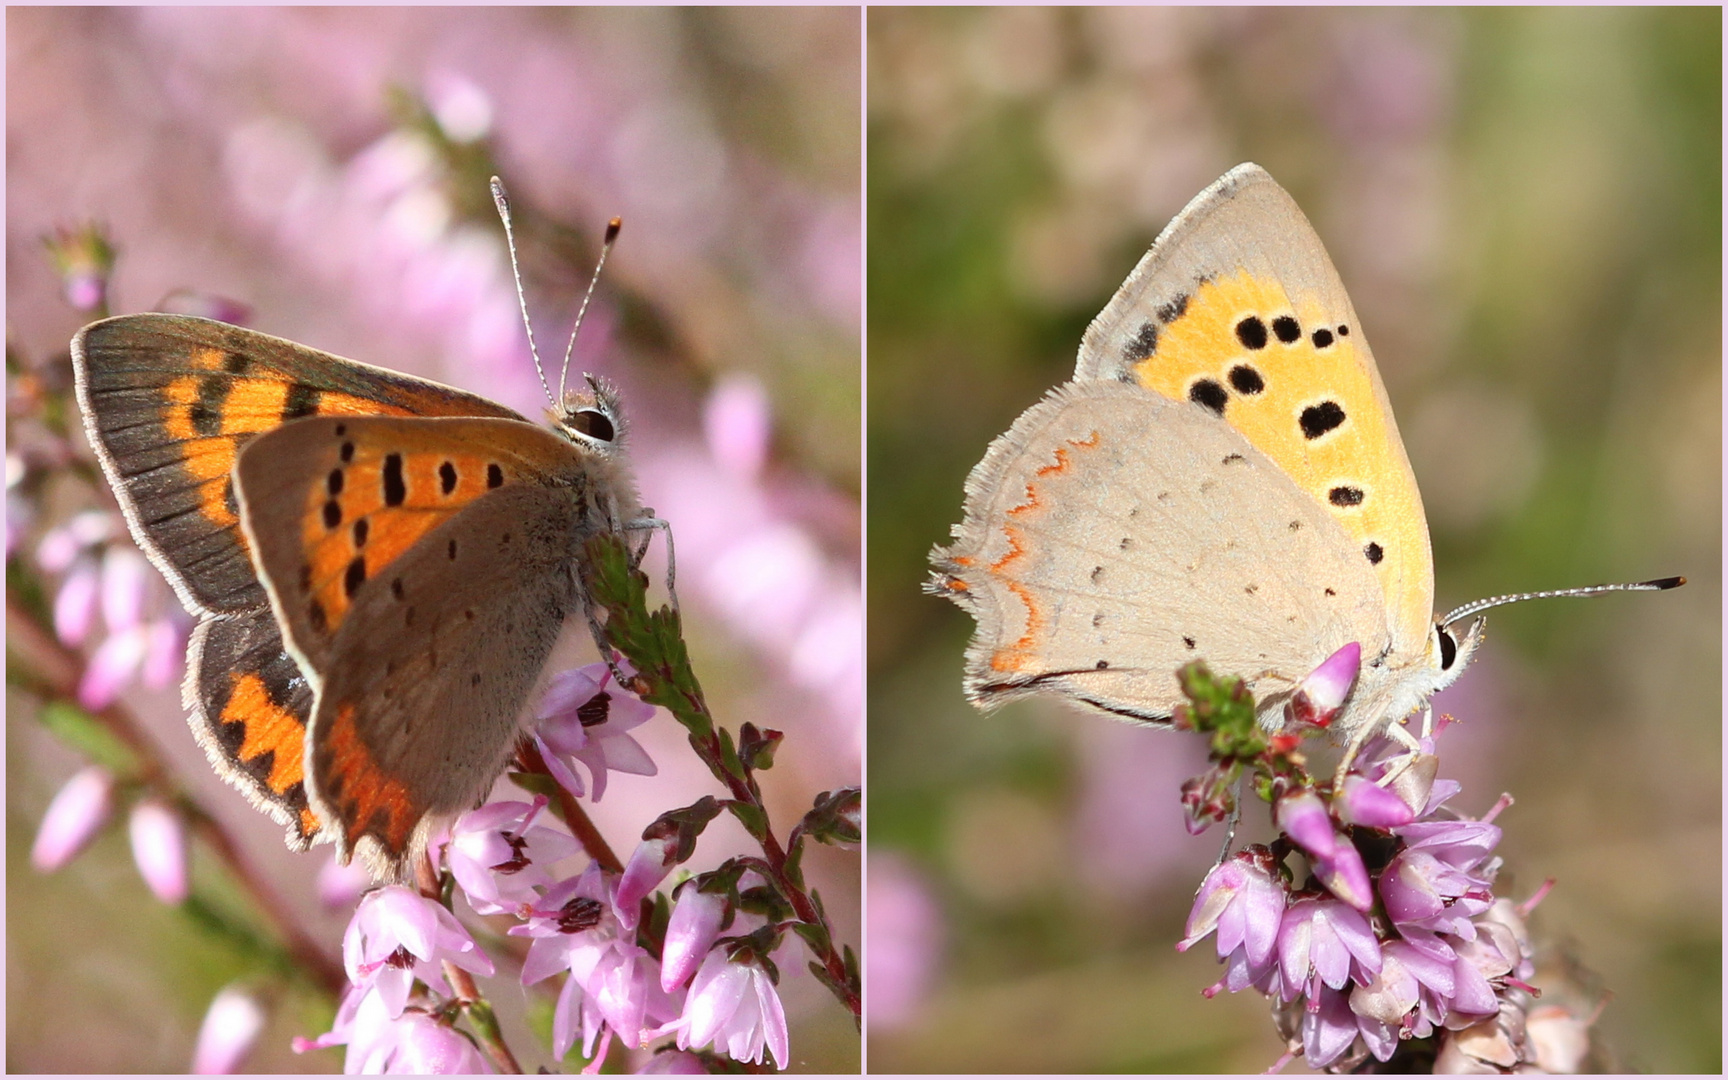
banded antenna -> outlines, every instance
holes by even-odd
[[[599,258],[575,320],[560,375],[560,391],[555,399],[551,393],[537,349],[528,312],[520,273],[508,199],[501,179],[494,175],[490,180],[490,189],[505,230],[515,286],[535,368],[550,404],[555,409],[561,408],[564,399],[567,374],[576,338],[608,255],[621,231],[621,218],[613,217],[608,224]]]
[[[1556,597],[1586,597],[1621,591],[1663,591],[1684,585],[1686,581],[1683,575],[1634,583],[1620,583],[1502,595],[1475,601],[1455,609],[1439,620],[1439,625],[1446,626],[1490,608],[1523,601]]]

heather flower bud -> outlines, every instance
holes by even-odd
[[[88,766],[72,777],[55,796],[45,814],[32,851],[32,863],[39,870],[46,872],[59,869],[77,855],[98,832],[111,813],[113,777],[101,766]]]
[[[1323,728],[1329,725],[1348,695],[1360,668],[1361,648],[1359,643],[1352,642],[1337,650],[1308,675],[1298,686],[1286,709],[1287,720]]]
[[[1389,828],[1409,824],[1415,817],[1414,810],[1398,795],[1354,773],[1346,776],[1341,792],[1333,803],[1343,823],[1376,828]]]
[[[146,799],[135,805],[130,818],[130,835],[135,862],[146,883],[159,900],[168,904],[177,904],[185,900],[189,892],[185,830],[180,820],[166,804],[154,799]]]

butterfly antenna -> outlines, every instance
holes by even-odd
[[[505,231],[516,290],[535,368],[550,403],[556,408],[560,402],[553,398],[536,347],[521,280],[508,200],[502,182],[496,175],[490,178],[490,189]]]
[[[559,403],[563,400],[566,378],[576,339],[607,257],[615,242],[621,229],[621,218],[613,217],[608,224],[601,252],[575,321],[567,348],[560,377]]]
[[[1440,625],[1446,626],[1490,608],[1522,601],[1555,597],[1586,597],[1621,591],[1662,591],[1678,587],[1686,583],[1685,577],[1677,576],[1634,583],[1607,584],[1583,587],[1502,595],[1472,602],[1450,612],[1440,620]]]

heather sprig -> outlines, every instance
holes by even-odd
[[[1205,995],[1254,989],[1267,997],[1288,1054],[1324,1071],[1520,1071],[1557,1065],[1555,1045],[1587,1042],[1588,1023],[1563,1008],[1553,1024],[1568,1040],[1549,1039],[1535,1005],[1533,950],[1523,921],[1552,883],[1520,905],[1494,895],[1501,828],[1493,822],[1513,801],[1505,795],[1477,819],[1452,808],[1462,788],[1454,781],[1438,778],[1435,739],[1449,718],[1414,748],[1383,733],[1368,741],[1338,784],[1312,773],[1301,745],[1323,729],[1348,692],[1361,655],[1350,645],[1306,678],[1286,708],[1283,729],[1268,733],[1254,726],[1255,703],[1239,679],[1214,677],[1201,663],[1189,664],[1178,675],[1189,703],[1178,709],[1176,725],[1208,736],[1211,765],[1182,788],[1190,829],[1196,833],[1239,812],[1234,795],[1241,782],[1269,808],[1276,838],[1232,852],[1209,871],[1196,895],[1179,952],[1212,935],[1225,972]]]

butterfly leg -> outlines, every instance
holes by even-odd
[[[673,538],[670,522],[654,516],[652,509],[644,508],[645,516],[623,523],[622,530],[627,533],[644,531],[648,532],[632,559],[632,568],[639,566],[645,556],[654,531],[664,532],[668,561],[666,585],[673,609],[680,610],[675,589],[675,556]]]
[[[1405,746],[1409,752],[1396,763],[1381,780],[1382,785],[1388,783],[1409,767],[1422,748],[1417,738],[1400,721],[1386,724],[1385,730],[1389,737]],[[1361,749],[1378,729],[1370,723],[1354,734],[1334,774],[1334,790],[1341,790],[1346,775]]]
[[[626,677],[617,662],[617,655],[608,638],[605,629],[599,622],[594,605],[584,599],[584,613],[593,639],[601,656],[618,685],[627,689],[632,686],[632,680]]]

